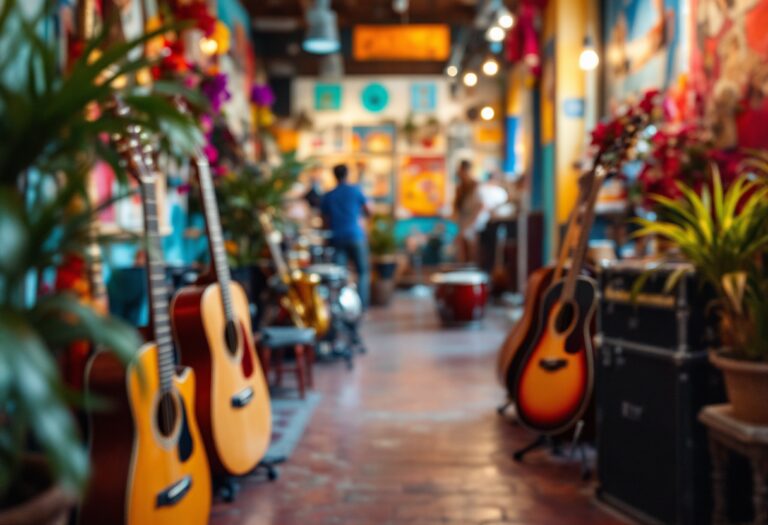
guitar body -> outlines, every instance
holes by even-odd
[[[88,394],[110,401],[110,408],[103,412],[94,412],[91,416],[90,452],[93,470],[87,494],[79,513],[79,524],[84,525],[203,525],[208,523],[211,504],[211,482],[208,462],[194,414],[195,377],[192,370],[184,369],[181,375],[174,377],[172,395],[162,397],[158,377],[158,353],[155,344],[146,344],[138,353],[137,362],[126,370],[112,355],[98,352],[89,363],[87,378]],[[161,403],[167,401],[176,417],[166,426],[161,425]]]
[[[597,302],[596,285],[592,279],[578,275],[575,280],[573,299],[567,303],[560,302],[564,282],[559,282],[549,287],[542,300],[537,327],[529,345],[525,347],[513,389],[519,422],[532,430],[547,434],[557,434],[566,430],[580,419],[589,405],[593,388],[594,360],[592,344],[593,320]]]
[[[232,282],[230,286],[235,322],[228,323],[222,304],[221,286],[217,283],[186,287],[178,292],[171,305],[171,317],[176,340],[180,348],[183,363],[195,370],[197,379],[196,412],[213,472],[222,475],[243,475],[254,469],[267,451],[271,436],[271,413],[268,387],[254,349],[249,306],[244,290],[239,284]]]
[[[497,376],[500,384],[507,389],[509,399],[513,399],[514,385],[523,352],[520,350],[528,347],[531,343],[538,325],[542,298],[552,282],[555,268],[549,266],[538,269],[531,274],[527,282],[526,291],[523,307],[523,315],[513,327],[500,348],[497,361]]]

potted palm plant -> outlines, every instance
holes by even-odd
[[[764,262],[768,249],[768,186],[764,180],[753,180],[746,174],[739,176],[728,189],[724,189],[717,169],[713,168],[711,188],[705,186],[699,195],[693,188],[682,184],[678,186],[683,196],[679,201],[657,195],[653,197],[660,218],[656,221],[642,219],[639,235],[656,235],[671,242],[681,255],[695,266],[700,276],[715,290],[720,321],[721,350],[711,352],[710,361],[724,372],[727,392],[736,416],[751,423],[768,424],[768,299],[768,279]],[[671,282],[681,276],[672,274]]]
[[[88,456],[72,411],[72,402],[80,400],[80,393],[67,390],[56,363],[61,351],[73,342],[88,341],[114,353],[127,363],[141,342],[135,329],[112,317],[101,315],[67,292],[45,292],[40,284],[68,253],[87,258],[86,246],[92,242],[92,219],[98,208],[88,204],[89,173],[97,158],[109,162],[120,173],[116,155],[101,138],[135,123],[152,130],[163,129],[169,137],[184,137],[194,142],[190,120],[174,111],[173,105],[160,95],[125,92],[125,100],[134,108],[154,109],[151,113],[139,110],[129,117],[107,114],[93,120],[83,109],[107,104],[117,93],[116,81],[149,65],[144,59],[129,59],[129,53],[154,34],[133,42],[106,47],[106,32],[87,44],[81,59],[75,61],[66,77],[58,72],[55,43],[44,41],[37,30],[50,13],[45,11],[33,18],[24,16],[14,0],[0,4],[0,239],[4,240],[0,256],[0,525],[61,525],[88,476]]]
[[[369,236],[369,245],[373,269],[371,285],[371,304],[377,306],[387,306],[391,300],[395,287],[395,275],[397,267],[397,244],[394,229],[395,225],[393,217],[386,215],[375,215],[372,220]]]

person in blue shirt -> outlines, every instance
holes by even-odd
[[[323,196],[321,204],[321,212],[326,226],[331,232],[331,244],[334,249],[334,262],[345,267],[350,259],[358,275],[358,288],[364,308],[368,306],[370,286],[370,270],[367,239],[362,223],[364,218],[370,215],[367,199],[359,187],[348,183],[348,169],[346,165],[341,164],[334,167],[333,171],[337,181],[337,187]]]

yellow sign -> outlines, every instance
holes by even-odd
[[[449,58],[451,46],[450,30],[447,25],[439,24],[415,24],[413,25],[361,25],[355,26],[353,36],[353,51],[354,59],[358,61],[443,61]]]

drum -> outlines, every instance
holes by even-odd
[[[479,322],[484,318],[489,289],[489,279],[486,273],[474,270],[465,270],[435,274],[431,280],[435,287],[435,296],[438,314],[442,322],[446,325],[462,325]]]

